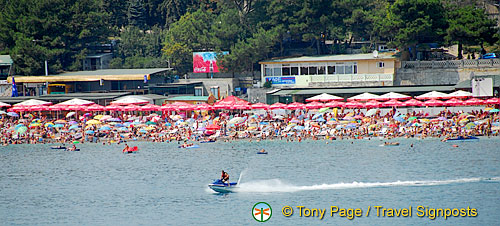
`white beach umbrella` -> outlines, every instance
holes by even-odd
[[[329,94],[325,93],[323,93],[318,95],[305,99],[307,100],[305,101],[312,102],[310,101],[315,101],[326,102],[334,100],[344,100],[344,98]]]
[[[375,100],[381,96],[376,95],[371,93],[366,92],[349,98],[346,100],[351,101],[364,101]]]
[[[140,98],[136,96],[125,96],[127,97],[123,97],[111,102],[111,104],[121,105],[138,104],[146,104],[151,102],[149,101],[144,98]]]
[[[449,94],[447,94],[447,98],[468,98],[473,96],[474,95],[470,92],[465,91],[461,90],[458,90]]]
[[[53,103],[49,102],[40,100],[32,99],[28,99],[30,100],[26,100],[16,104],[13,106],[26,106],[43,105],[50,105]]]
[[[88,105],[95,104],[94,102],[90,101],[77,98],[76,98],[62,102],[56,105]]]
[[[382,95],[376,100],[404,100],[411,99],[411,96],[406,95],[398,93],[393,92],[389,92]]]
[[[433,91],[426,93],[416,97],[416,99],[439,99],[448,98],[448,94],[447,94],[440,92],[436,91]]]
[[[0,102],[0,107],[9,107],[12,105],[2,102]]]

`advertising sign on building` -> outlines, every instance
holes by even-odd
[[[218,67],[216,59],[217,53],[215,52],[193,52],[193,72],[196,73],[205,73],[220,72],[219,69],[219,65]],[[229,52],[222,52],[225,56]]]
[[[270,81],[273,83],[271,84],[286,85],[295,84],[295,77],[266,77],[266,81]]]
[[[480,97],[489,96],[487,97],[493,96],[493,82],[492,78],[482,78],[478,77],[480,78],[473,78],[472,81],[472,92],[474,97]]]

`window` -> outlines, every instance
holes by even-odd
[[[288,67],[283,67],[282,70],[282,75],[285,76],[289,76],[290,74],[290,68]]]
[[[281,71],[282,72],[281,68],[273,68],[273,76],[281,76],[282,75]]]
[[[299,75],[299,71],[298,67],[291,67],[291,75]]]
[[[320,75],[324,75],[325,73],[325,66],[319,66],[318,69],[318,74]]]
[[[343,68],[345,68],[345,74],[353,74],[353,66],[351,65],[347,65]]]
[[[317,75],[318,74],[317,71],[317,67],[315,66],[310,66],[309,69],[309,75]]]
[[[327,68],[328,72],[327,70],[328,74],[335,74],[335,66],[328,66]]]
[[[203,96],[203,87],[195,87],[194,92],[194,96]]]
[[[378,62],[377,65],[378,68],[384,68],[385,66],[384,62]]]
[[[353,74],[357,74],[358,73],[357,70],[357,64],[354,64],[353,67]]]
[[[265,68],[265,76],[272,76],[272,69],[270,68]]]
[[[336,74],[345,74],[345,72],[344,65],[336,65],[336,69],[335,67]]]
[[[210,90],[210,91],[215,98],[218,99],[219,99],[220,95],[219,91],[219,87],[217,86],[213,86],[215,87],[211,87]]]
[[[300,75],[308,75],[309,74],[308,71],[308,67],[300,67]]]

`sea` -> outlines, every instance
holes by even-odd
[[[379,139],[287,142],[283,140],[218,142],[199,144],[199,148],[186,149],[178,148],[179,143],[128,142],[128,146],[137,146],[139,151],[132,154],[122,154],[123,144],[104,145],[92,143],[78,144],[79,153],[52,149],[50,144],[0,146],[0,225],[265,225],[463,225],[500,225],[500,138],[481,137],[477,142],[442,142],[438,139],[393,139],[389,142],[399,142],[400,146],[383,146],[384,140]],[[239,182],[233,193],[219,194],[206,186],[219,177],[222,169],[228,172],[231,181]],[[253,208],[262,201],[270,208],[263,213]],[[256,154],[264,148],[269,154]]]

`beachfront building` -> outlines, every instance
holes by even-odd
[[[15,76],[15,80],[19,94],[22,96],[38,96],[46,94],[60,94],[73,93],[96,92],[128,92],[138,94],[142,94],[149,93],[149,84],[164,83],[169,82],[168,72],[172,69],[168,68],[154,68],[152,69],[114,69],[87,71],[67,72],[55,75],[43,76]],[[12,77],[8,77],[7,82],[12,83]]]
[[[270,60],[259,62],[261,65],[261,82],[271,81],[274,88],[308,88],[331,87],[355,87],[378,86],[392,86],[393,84],[397,60],[393,52],[379,53],[375,51],[374,53],[362,54],[337,55],[317,56],[308,56]]]

